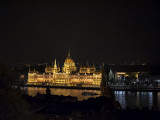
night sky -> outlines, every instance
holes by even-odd
[[[89,63],[103,63],[101,62],[110,63],[121,63],[134,61],[137,62],[145,62],[157,64],[160,64],[160,43],[159,45],[160,37],[160,15],[158,2],[153,0],[137,2],[129,0],[131,2],[120,2],[121,0],[118,2],[107,2],[103,3],[97,2],[56,2],[48,3],[44,1],[42,2],[36,2],[28,1],[20,3],[6,2],[1,3],[0,12],[0,59],[4,60],[8,63],[38,63],[47,61],[50,62],[56,58],[62,64],[67,56],[68,52],[70,48],[72,58],[77,62],[89,61]]]

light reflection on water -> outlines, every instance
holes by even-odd
[[[52,96],[53,95],[59,95],[68,96],[72,96],[77,97],[79,101],[85,100],[91,97],[97,97],[100,95],[88,96],[83,96],[82,93],[85,92],[93,92],[99,94],[100,94],[100,91],[98,90],[91,90],[77,89],[66,89],[54,88],[50,88]],[[21,88],[25,91],[23,92],[31,96],[36,96],[37,92],[39,92],[41,94],[46,94],[46,88],[31,87],[26,88],[28,89]]]
[[[131,108],[139,108],[146,107],[150,109],[152,108],[153,104],[153,96],[152,92],[137,92],[121,91],[116,91],[114,92],[116,100],[118,100],[120,103],[122,107],[122,108],[126,108],[127,106]]]
[[[121,104],[122,108],[126,108],[127,106],[131,108],[139,108],[146,107],[150,109],[151,109],[154,104],[160,111],[160,92],[159,92],[156,94],[152,92],[139,92],[121,91],[114,91],[115,99]],[[93,92],[99,94],[100,94],[100,90],[91,90],[73,89],[66,89],[54,88],[50,88],[51,92],[52,95],[56,95],[71,96],[77,97],[79,101],[89,99],[87,98],[93,97],[97,97],[101,95],[89,96],[83,96],[82,93],[85,92]],[[39,92],[41,94],[46,94],[46,88],[32,87],[24,87],[20,89],[22,89],[23,93],[25,93],[31,96],[36,96],[37,92]]]

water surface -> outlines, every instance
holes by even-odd
[[[127,106],[131,108],[139,108],[146,107],[150,109],[154,106],[160,111],[160,92],[139,92],[121,91],[114,91],[115,99],[121,104],[122,108],[124,108],[125,110],[126,106]],[[100,97],[100,90],[93,90],[75,89],[66,89],[54,88],[50,88],[51,92],[52,95],[56,95],[71,96],[77,97],[79,101],[85,100],[91,97]],[[24,87],[22,88],[21,88],[23,92],[31,96],[36,96],[37,92],[39,92],[41,94],[46,94],[46,88],[34,87]],[[85,92],[93,92],[99,94],[99,95],[91,96],[83,96],[82,93]]]

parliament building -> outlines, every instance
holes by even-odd
[[[39,72],[35,70],[31,71],[29,69],[28,76],[28,84],[36,84],[34,85],[41,84],[52,85],[69,86],[91,86],[100,87],[102,76],[102,75],[101,71],[97,71],[94,65],[92,66],[85,66],[81,67],[78,69],[75,64],[74,60],[70,57],[70,53],[69,51],[68,56],[65,60],[64,65],[61,70],[59,64],[58,66],[55,59],[54,66],[52,63],[52,66],[46,66],[45,68],[45,72],[43,73],[39,73]]]

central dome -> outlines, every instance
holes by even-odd
[[[72,60],[70,56],[70,52],[69,50],[68,56],[65,60],[65,64],[67,64],[74,65],[75,63],[73,59]]]
[[[73,59],[71,59],[70,54],[70,53],[69,51],[68,56],[65,60],[63,70],[62,68],[63,72],[68,73],[72,73],[72,71],[76,71],[76,68],[75,63]]]
[[[65,60],[65,64],[67,64],[74,63],[73,59],[72,59],[69,57],[68,56]]]

